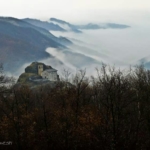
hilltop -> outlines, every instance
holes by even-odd
[[[57,70],[48,65],[43,64],[45,63],[39,62],[32,62],[30,65],[25,68],[25,72],[20,75],[17,82],[18,85],[28,85],[32,87],[35,86],[41,85],[45,85],[50,84],[48,85],[54,86],[60,79],[59,80],[59,75],[57,74]]]

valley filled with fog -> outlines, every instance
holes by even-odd
[[[61,50],[57,49],[49,48],[45,50],[58,60],[64,63],[60,67],[60,64],[55,61],[51,61],[51,58],[43,61],[47,62],[51,62],[49,63],[60,71],[64,68],[67,68],[72,71],[75,71],[79,69],[86,69],[87,75],[91,75],[95,74],[95,69],[96,67],[100,67],[102,63],[105,63],[109,65],[113,65],[122,69],[127,68],[131,66],[139,65],[141,63],[146,63],[148,60],[142,58],[148,57],[150,54],[150,49],[149,51],[150,43],[150,32],[149,27],[139,26],[133,26],[131,27],[126,29],[120,30],[122,29],[112,29],[86,30],[81,30],[84,32],[81,34],[79,34],[71,32],[67,33],[57,32],[50,32],[56,36],[63,36],[67,38],[73,42],[74,44],[69,46],[68,49]]]

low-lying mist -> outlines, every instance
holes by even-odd
[[[138,64],[139,60],[149,55],[150,41],[149,42],[150,37],[150,33],[149,26],[143,23],[136,26],[131,26],[130,28],[122,29],[110,29],[88,30],[82,30],[83,33],[77,34],[79,33],[67,32],[60,32],[52,31],[50,32],[56,36],[63,36],[67,38],[73,42],[73,45],[69,45],[67,49],[61,49],[47,48],[46,51],[53,57],[43,60],[39,60],[42,62],[53,67],[53,68],[57,69],[59,74],[65,69],[69,70],[74,73],[78,70],[82,69],[86,69],[87,75],[96,75],[95,67],[99,68],[103,62],[104,63],[123,69],[127,68],[131,65],[132,66]],[[20,72],[24,72],[24,68],[32,62],[29,62],[29,64],[26,64],[19,69],[18,70],[15,75],[18,76]]]
[[[67,33],[55,32],[51,32],[56,36],[64,36],[72,41],[74,44],[69,46],[69,49],[63,51],[55,50],[55,54],[53,54],[54,51],[46,49],[51,55],[55,55],[55,57],[63,62],[65,66],[67,66],[73,70],[78,69],[82,69],[86,68],[87,74],[90,75],[95,74],[94,69],[95,71],[95,67],[99,67],[100,66],[102,62],[110,65],[114,65],[122,69],[127,68],[130,66],[133,66],[137,64],[140,59],[146,57],[144,56],[149,56],[149,52],[150,44],[149,40],[150,38],[150,32],[149,27],[145,25],[146,26],[132,26],[131,28],[125,29],[113,29],[87,30],[82,30],[83,32],[82,34],[78,34],[71,32]]]

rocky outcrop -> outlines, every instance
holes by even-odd
[[[44,64],[45,63],[39,62],[32,62],[30,65],[25,68],[25,72],[20,75],[18,80],[17,83],[19,85],[27,85],[31,87],[34,87],[42,85],[49,85],[53,87],[54,87],[54,84],[55,86],[57,82],[53,81],[49,81],[48,79],[43,79],[42,76],[38,75],[38,66],[41,65],[43,66],[43,71],[49,69],[53,69],[52,67]],[[59,76],[58,74],[58,78],[59,80]]]

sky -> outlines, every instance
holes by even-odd
[[[122,15],[124,19],[124,21],[128,21],[128,17],[130,16],[136,18],[134,17],[139,17],[147,16],[150,9],[150,1],[148,0],[0,0],[1,1],[0,6],[0,15],[3,16],[10,16],[20,18],[24,18],[28,17],[33,18],[37,18],[43,20],[45,20],[51,17],[61,18],[62,19],[66,19],[73,22],[76,21],[86,21],[90,18],[94,20],[95,18],[95,20],[99,18],[103,21],[113,21],[112,18],[116,21],[120,19]],[[136,16],[137,12],[142,12],[143,15],[141,16],[140,15]]]

